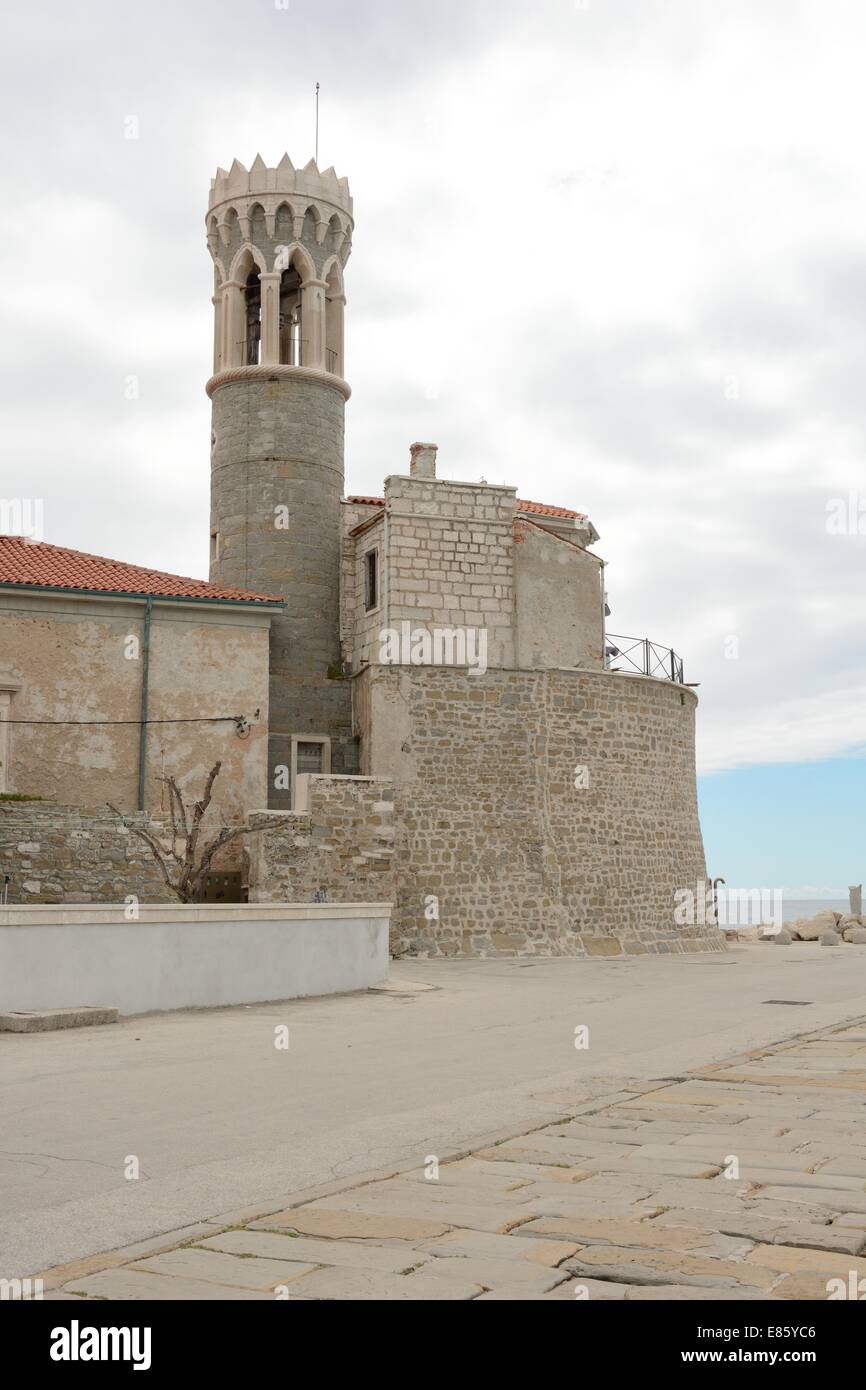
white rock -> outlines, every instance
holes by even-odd
[[[840,944],[841,938],[835,931],[831,931],[823,933],[820,940],[822,946],[834,946]]]

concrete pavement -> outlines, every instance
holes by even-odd
[[[531,1129],[559,1121],[617,1089],[618,1079],[634,1084],[667,1077],[811,1029],[857,1017],[863,1010],[866,946],[831,950],[802,943],[733,947],[727,954],[605,960],[396,961],[393,980],[433,985],[430,990],[361,995],[125,1020],[115,1026],[78,1032],[0,1037],[0,1205],[0,1277],[25,1277],[49,1266],[141,1241],[219,1217],[230,1208],[262,1206],[316,1185],[391,1165],[417,1168],[427,1156],[455,1153],[488,1131]],[[575,1048],[575,1028],[589,1028],[589,1048]]]

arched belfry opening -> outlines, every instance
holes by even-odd
[[[281,273],[279,304],[279,364],[302,366],[307,355],[305,347],[303,333],[302,292],[302,279],[297,267],[292,263]]]
[[[292,210],[288,203],[284,202],[277,207],[275,218],[275,236],[277,243],[289,243],[294,237],[294,222]]]
[[[260,203],[254,203],[249,210],[249,236],[254,245],[262,246],[266,233],[266,220],[264,208]]]
[[[254,266],[246,276],[244,294],[245,316],[245,332],[241,359],[243,364],[248,365],[258,364],[261,359],[262,315],[261,285],[258,268]]]

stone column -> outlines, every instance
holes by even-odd
[[[240,281],[227,281],[223,291],[223,369],[242,365],[242,344],[245,338],[245,302],[244,298],[245,284]]]
[[[269,365],[278,364],[280,359],[279,344],[280,288],[282,271],[260,272],[262,336],[261,363]]]
[[[221,370],[223,363],[223,303],[222,288],[212,297],[212,303],[214,307],[214,348],[213,369],[215,374]]]
[[[319,370],[325,370],[325,304],[324,291],[328,288],[326,282],[318,279],[309,279],[302,284],[301,329],[304,342],[301,359],[302,365]]]

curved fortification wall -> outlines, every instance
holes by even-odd
[[[399,955],[614,954],[724,949],[723,937],[698,906],[690,924],[675,921],[676,890],[704,891],[706,869],[696,801],[693,692],[670,682],[598,671],[489,669],[481,676],[450,667],[377,666],[359,676],[354,696],[365,755],[364,773],[394,777],[399,819],[393,948]]]

